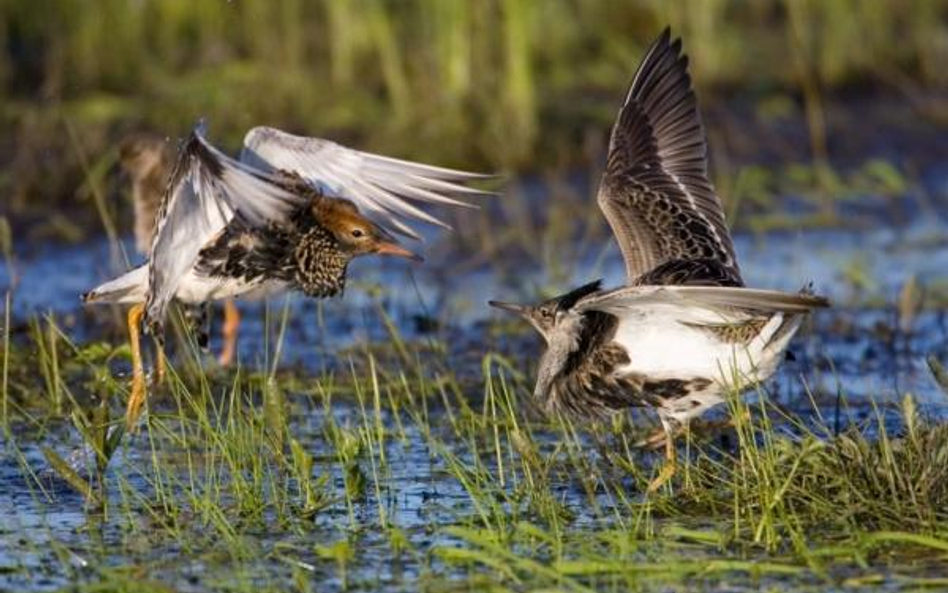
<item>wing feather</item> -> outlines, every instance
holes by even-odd
[[[487,179],[492,176],[423,164],[354,150],[324,139],[296,136],[270,127],[255,127],[245,137],[240,161],[266,171],[283,170],[296,173],[312,185],[334,195],[348,199],[360,207],[365,206],[379,223],[415,238],[420,236],[405,222],[415,220],[450,228],[445,222],[415,206],[413,202],[465,207],[476,207],[458,198],[493,194],[465,185],[472,181]]]
[[[308,198],[294,193],[276,183],[273,178],[227,156],[215,148],[204,138],[202,125],[197,125],[180,151],[160,208],[149,260],[149,281],[146,296],[145,323],[160,332],[168,304],[177,292],[182,278],[192,269],[201,249],[224,229],[237,212],[252,225],[262,225],[286,220],[292,212],[304,205]]]
[[[724,312],[738,310],[759,313],[807,313],[814,309],[831,306],[827,298],[810,293],[808,288],[796,293],[738,287],[702,286],[631,286],[598,293],[584,299],[576,306],[578,311],[595,310],[618,314],[634,309],[653,307],[657,305],[678,305]]]
[[[625,261],[628,282],[633,283],[643,274],[667,261],[677,259],[716,259],[740,277],[732,242],[721,204],[708,176],[705,135],[687,68],[687,56],[681,54],[681,41],[670,41],[670,33],[667,28],[648,51],[634,78],[611,134],[607,166],[600,185],[597,200],[617,239]]]

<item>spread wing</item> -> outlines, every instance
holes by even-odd
[[[638,277],[668,260],[713,259],[734,270],[734,275],[740,278],[733,247],[720,202],[707,174],[706,147],[704,132],[687,68],[687,56],[681,54],[681,40],[671,43],[667,28],[648,51],[634,78],[612,132],[606,169],[600,184],[597,200],[617,239],[625,261],[628,283],[634,283]]]
[[[266,225],[269,221],[284,221],[292,212],[305,204],[307,198],[289,191],[277,183],[275,179],[227,156],[207,142],[200,124],[194,130],[178,155],[158,216],[155,236],[152,243],[149,261],[149,283],[146,298],[145,323],[160,330],[167,306],[178,290],[181,280],[192,268],[201,249],[225,228],[237,211],[253,225]]]
[[[362,213],[379,223],[403,234],[418,239],[419,235],[404,221],[414,219],[449,228],[447,224],[416,206],[417,202],[474,207],[456,198],[468,196],[487,195],[491,193],[469,187],[464,184],[491,176],[427,165],[354,150],[327,140],[293,135],[270,127],[257,127],[249,131],[245,138],[240,161],[265,171],[282,170],[298,174],[310,184],[328,194],[348,199],[357,205]]]
[[[807,313],[813,309],[828,307],[831,303],[824,297],[812,294],[808,288],[796,293],[734,287],[706,286],[632,286],[599,293],[583,299],[577,306],[577,311],[600,311],[621,315],[633,309],[661,306],[671,306],[681,310],[714,311],[726,314],[740,311],[759,314],[786,313],[796,314]]]

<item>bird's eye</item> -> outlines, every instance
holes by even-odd
[[[355,238],[360,238],[364,236],[364,231],[360,229],[355,229],[351,231],[351,236]]]

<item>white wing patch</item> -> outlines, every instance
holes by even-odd
[[[183,278],[194,266],[201,249],[222,231],[238,212],[254,224],[261,225],[271,221],[280,221],[305,203],[306,198],[293,194],[277,184],[267,175],[256,172],[251,168],[228,157],[206,142],[199,126],[182,149],[170,181],[160,212],[149,261],[149,284],[146,299],[146,324],[161,327],[169,301],[176,296]]]
[[[270,172],[281,170],[297,174],[314,187],[334,196],[349,199],[366,215],[383,225],[415,239],[420,237],[405,220],[418,220],[450,229],[444,221],[415,206],[412,202],[468,207],[476,207],[456,198],[491,194],[484,191],[469,187],[465,183],[491,177],[485,175],[427,165],[354,150],[327,140],[292,135],[270,127],[257,127],[247,133],[240,159],[243,163]]]

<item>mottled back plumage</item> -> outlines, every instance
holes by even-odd
[[[317,215],[322,209],[313,206],[320,201],[344,201],[322,196],[307,186],[303,189],[311,201],[282,223],[271,223],[264,227],[253,226],[237,215],[217,238],[199,253],[196,271],[201,275],[225,279],[235,279],[248,284],[258,285],[274,281],[284,283],[288,289],[298,290],[311,297],[322,298],[340,295],[344,290],[348,264],[356,254],[348,252]],[[345,209],[355,208],[346,204]]]

